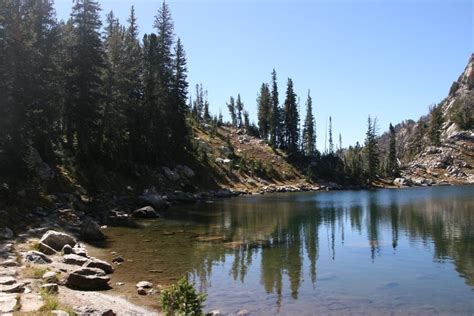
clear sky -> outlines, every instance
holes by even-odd
[[[313,109],[317,125],[318,149],[323,150],[327,118],[332,115],[334,139],[341,133],[344,147],[364,139],[367,116],[377,117],[381,133],[386,130],[390,122],[397,123],[405,119],[415,119],[427,113],[429,105],[441,101],[448,93],[451,83],[458,78],[474,49],[474,5],[472,0],[290,0],[168,0],[175,24],[175,32],[182,40],[187,54],[190,88],[193,93],[195,83],[201,83],[208,92],[212,113],[221,112],[228,118],[226,103],[230,96],[240,93],[252,120],[256,121],[256,96],[262,82],[269,82],[272,69],[277,69],[281,102],[283,102],[287,78],[293,78],[296,93],[300,96],[300,116],[304,118],[306,94],[309,89],[313,98]],[[111,10],[125,24],[130,8],[134,4],[142,35],[151,32],[154,16],[161,4],[161,0],[101,0],[103,14]],[[68,19],[72,0],[55,0],[58,19]]]

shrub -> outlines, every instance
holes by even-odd
[[[202,315],[202,311],[206,298],[206,294],[198,294],[193,283],[189,283],[187,276],[183,276],[177,283],[172,285],[169,289],[162,291],[160,295],[160,302],[163,309],[167,315]]]

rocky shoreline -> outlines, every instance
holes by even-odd
[[[0,314],[9,314],[16,312],[67,315],[73,312],[77,315],[105,315],[110,316],[120,314],[142,314],[152,315],[157,313],[135,305],[122,298],[95,291],[111,289],[109,275],[115,270],[113,265],[102,260],[89,256],[86,247],[72,236],[58,231],[45,229],[31,229],[20,235],[14,240],[0,242],[0,264],[2,268],[0,272]],[[120,259],[117,259],[115,265],[120,264]]]

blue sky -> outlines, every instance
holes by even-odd
[[[269,82],[272,69],[277,69],[281,102],[283,102],[287,78],[293,78],[296,92],[300,98],[300,116],[304,117],[306,94],[311,90],[317,127],[318,149],[323,150],[327,118],[331,115],[333,119],[333,135],[341,133],[344,147],[364,139],[367,116],[377,117],[380,131],[386,131],[390,122],[397,123],[405,119],[415,119],[427,113],[429,105],[441,101],[447,94],[451,84],[462,72],[474,47],[474,6],[472,0],[359,0],[294,1],[271,0],[168,0],[175,24],[175,32],[182,40],[187,54],[190,86],[191,93],[196,83],[201,83],[208,92],[212,113],[221,112],[228,118],[226,103],[230,96],[240,94],[252,119],[256,121],[256,96],[262,82]],[[125,24],[132,3],[135,7],[142,35],[151,32],[154,16],[162,1],[138,0],[101,0],[103,14],[111,10]],[[72,0],[55,0],[58,18],[67,20],[72,4]]]

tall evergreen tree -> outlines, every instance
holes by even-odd
[[[227,105],[229,112],[229,114],[231,118],[231,122],[234,127],[237,127],[237,116],[236,112],[235,101],[233,97],[231,95],[229,102]]]
[[[312,99],[308,90],[308,94],[306,104],[306,117],[304,122],[303,131],[303,150],[305,155],[310,157],[315,155],[316,149],[316,137],[314,117],[312,111]]]
[[[70,102],[68,105],[71,109],[70,113],[72,117],[68,119],[69,127],[77,139],[77,148],[79,156],[83,160],[97,159],[99,155],[100,141],[98,125],[100,121],[100,117],[102,98],[101,88],[102,84],[102,80],[101,75],[105,66],[101,38],[99,32],[102,24],[100,18],[100,8],[98,2],[91,0],[75,0],[71,15],[75,42],[73,43],[70,70],[72,75],[68,84],[72,85],[68,89],[71,93]]]
[[[296,95],[293,89],[293,83],[290,77],[287,84],[286,98],[284,103],[285,139],[285,149],[291,154],[296,154],[298,151],[299,127],[298,125],[299,121],[299,117],[296,100]]]
[[[133,161],[137,160],[141,153],[141,140],[144,132],[142,124],[143,110],[142,106],[143,92],[142,74],[143,68],[141,47],[138,38],[138,26],[134,8],[132,5],[128,21],[128,26],[125,33],[123,74],[124,84],[124,93],[126,109],[127,129],[129,134],[128,141],[128,157],[129,161]]]
[[[328,135],[329,139],[328,141],[329,143],[329,154],[333,154],[334,152],[334,146],[332,134],[332,118],[330,115],[329,120],[329,137]]]
[[[257,100],[258,114],[257,113],[258,118],[259,134],[262,139],[267,140],[269,132],[270,126],[271,101],[270,90],[268,84],[263,83],[260,90]]]
[[[396,149],[396,133],[395,129],[391,123],[390,122],[389,129],[389,146],[388,163],[387,167],[388,171],[389,176],[396,176],[398,172],[397,154]]]
[[[243,126],[243,119],[242,114],[243,116],[244,105],[242,101],[241,100],[240,94],[238,94],[235,105],[237,121],[237,126],[238,128],[242,128]]]
[[[171,142],[172,147],[171,148],[174,154],[178,154],[182,153],[182,150],[188,146],[188,130],[186,124],[187,107],[186,104],[188,83],[187,80],[187,63],[184,49],[180,38],[178,38],[174,51],[174,67],[173,74],[174,74],[172,90],[172,98],[174,109],[170,109],[170,119],[169,124],[171,125],[172,135],[172,139],[175,140]]]
[[[367,158],[367,172],[370,183],[372,183],[376,176],[379,170],[379,152],[378,145],[376,137],[376,129],[377,131],[376,119],[372,120],[369,115],[368,120],[366,138],[365,143],[365,147]]]
[[[269,117],[270,145],[274,148],[278,147],[278,143],[280,139],[281,126],[280,121],[281,123],[281,117],[279,105],[279,101],[277,79],[277,75],[275,69],[273,69],[272,74],[272,78],[271,101],[271,109]]]

